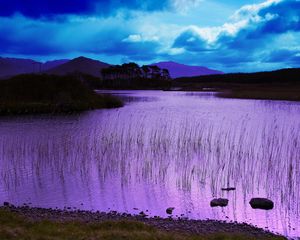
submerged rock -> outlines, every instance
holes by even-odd
[[[251,207],[255,209],[260,209],[269,210],[273,209],[274,205],[273,201],[270,200],[266,198],[252,198],[249,203],[250,203]]]
[[[219,207],[217,206],[222,207],[226,207],[228,204],[229,200],[227,199],[221,198],[217,198],[219,199],[214,199],[210,202],[210,206],[213,207]]]
[[[166,213],[168,214],[172,214],[174,209],[176,209],[174,207],[170,207],[166,209]]]
[[[221,188],[222,191],[233,191],[237,189],[233,187],[229,187],[227,188]]]

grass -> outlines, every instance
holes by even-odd
[[[117,98],[109,95],[101,95],[97,94],[82,81],[74,76],[37,75],[31,74],[20,75],[7,80],[0,81],[0,115],[17,114],[53,113],[66,113],[101,108],[107,108],[120,107],[124,104]]]
[[[159,230],[153,227],[140,222],[124,221],[109,221],[98,223],[66,222],[40,221],[32,222],[7,210],[2,209],[0,212],[0,240],[7,240],[13,239],[24,240],[67,240],[88,239],[92,240],[96,239],[115,240],[121,239],[124,240],[159,240],[157,239],[166,240],[202,240],[206,239],[211,240],[221,240],[260,239],[262,238],[254,237],[250,237],[245,234],[236,235],[224,234],[213,234],[205,236],[198,236],[181,233],[172,233]],[[285,239],[281,237],[267,237],[262,239]]]

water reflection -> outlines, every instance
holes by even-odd
[[[212,218],[217,219],[245,221],[292,236],[300,236],[299,222],[300,210],[299,190],[300,186],[300,105],[296,103],[263,101],[219,99],[211,95],[203,97],[183,93],[150,91],[124,92],[120,91],[119,94],[132,97],[136,99],[143,98],[149,100],[132,102],[123,108],[115,110],[100,110],[71,116],[6,118],[0,119],[0,200],[20,204],[31,202],[34,206],[49,207],[60,207],[69,206],[94,210],[113,210],[136,213],[148,210],[151,215],[166,216],[165,209],[171,206],[175,207],[175,214],[199,219]],[[251,209],[248,203],[251,197],[270,197],[275,203],[275,209],[269,212]],[[212,197],[225,197],[229,199],[229,207],[222,209],[211,209],[208,204]],[[233,192],[223,192],[221,187],[235,186],[237,190]]]

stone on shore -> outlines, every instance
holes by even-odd
[[[226,207],[228,204],[229,200],[228,199],[220,198],[216,198],[218,199],[214,199],[210,202],[210,206],[213,207]]]
[[[273,201],[270,200],[266,198],[252,198],[249,203],[250,203],[251,207],[255,209],[258,209],[269,210],[273,209],[274,205]]]
[[[142,211],[138,214],[142,217],[147,217],[148,215],[143,211]]]

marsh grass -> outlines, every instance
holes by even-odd
[[[84,239],[91,240],[99,239],[112,240],[161,240],[213,240],[238,240],[243,239],[248,240],[264,239],[269,240],[276,239],[280,240],[285,238],[279,237],[252,237],[245,233],[235,234],[210,234],[198,236],[189,234],[169,231],[168,232],[157,229],[141,222],[127,221],[107,221],[96,223],[86,223],[78,221],[67,222],[41,221],[33,221],[17,215],[7,210],[2,209],[0,212],[0,240],[13,240],[11,239],[23,240],[27,239],[34,240],[80,240]]]
[[[0,81],[0,115],[19,114],[53,113],[67,113],[99,108],[110,108],[123,106],[121,100],[110,95],[100,95],[95,93],[89,86],[79,79],[74,76],[37,75],[31,74],[26,75],[20,75],[7,80]]]
[[[105,117],[90,125],[91,131],[85,128],[61,132],[57,131],[53,134],[43,134],[43,140],[37,136],[28,135],[20,132],[13,138],[9,135],[2,135],[0,149],[0,155],[3,161],[1,174],[4,185],[8,188],[19,185],[17,181],[22,182],[22,176],[26,176],[29,168],[38,179],[44,170],[49,169],[54,173],[59,174],[62,179],[70,172],[79,173],[83,181],[88,181],[93,170],[98,169],[99,179],[104,182],[108,176],[120,176],[123,185],[142,181],[168,184],[170,180],[175,180],[177,187],[189,192],[195,184],[199,187],[205,185],[209,187],[213,196],[222,194],[221,187],[239,186],[243,190],[241,194],[247,195],[261,190],[266,196],[279,201],[287,210],[300,214],[300,204],[298,190],[300,186],[299,166],[300,152],[300,125],[279,125],[275,120],[273,125],[267,125],[262,122],[257,125],[250,125],[246,120],[234,125],[213,125],[206,121],[196,122],[190,122],[185,120],[177,122],[167,122],[160,119],[150,125],[148,116],[137,119],[130,118],[124,123],[122,116],[111,116],[109,114]],[[39,130],[41,134],[47,130]]]

